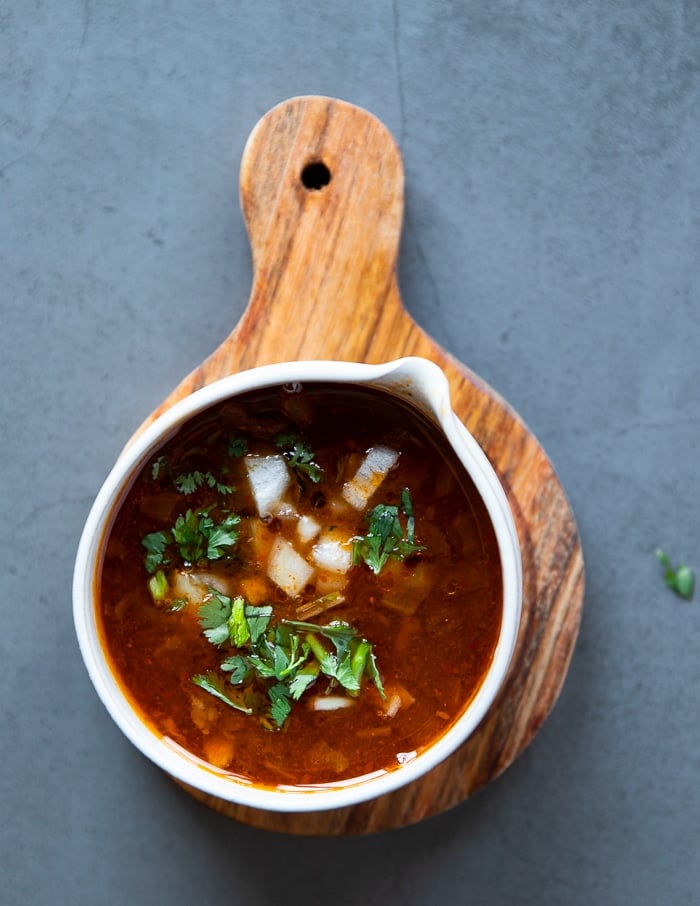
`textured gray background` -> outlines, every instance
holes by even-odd
[[[0,0],[0,370],[3,613],[0,635],[0,899],[7,904],[324,903],[338,904],[690,904],[700,891],[700,597],[685,604],[666,591],[652,550],[659,544],[698,568],[700,377],[700,6],[695,0],[426,2],[187,2],[183,0]],[[403,300],[416,321],[509,400],[539,437],[559,472],[579,521],[587,565],[587,593],[580,639],[560,701],[529,749],[500,780],[455,810],[415,827],[367,838],[307,840],[265,833],[220,818],[184,795],[129,745],[100,706],[80,659],[72,627],[70,585],[74,551],[90,503],[125,440],[142,419],[230,330],[246,304],[251,274],[248,245],[237,201],[237,170],[244,141],[260,115],[285,97],[308,93],[335,95],[366,107],[384,120],[401,144],[406,166],[407,210],[400,267]]]

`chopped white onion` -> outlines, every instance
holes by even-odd
[[[330,711],[342,709],[350,707],[355,704],[355,700],[345,696],[324,695],[322,696],[316,696],[310,700],[310,706],[313,711]]]
[[[222,594],[230,595],[230,582],[223,578],[214,574],[206,572],[194,572],[175,570],[170,577],[170,586],[173,597],[183,599],[194,605],[200,605],[209,593],[210,586]]]
[[[305,544],[313,540],[319,533],[321,529],[320,523],[310,515],[302,515],[299,519],[297,526],[297,533],[300,541]]]
[[[323,595],[343,592],[347,583],[347,574],[331,570],[319,570],[316,575],[315,580],[315,587],[318,594]]]
[[[271,516],[281,503],[283,497],[290,483],[290,475],[285,458],[280,455],[261,456],[257,455],[248,455],[244,458],[247,475],[258,512],[261,518]]]
[[[353,507],[358,510],[363,510],[388,473],[399,459],[399,453],[385,446],[377,446],[369,449],[353,478],[343,485],[342,496]]]
[[[384,716],[388,718],[392,718],[397,714],[401,707],[402,703],[401,698],[398,694],[393,694],[387,701],[384,708]]]
[[[295,597],[301,593],[310,580],[314,572],[313,567],[304,560],[290,543],[281,537],[277,537],[273,543],[267,563],[267,572],[269,579],[291,597]]]
[[[293,519],[297,517],[297,512],[294,506],[290,503],[283,501],[274,506],[273,515],[282,519]]]
[[[390,719],[396,716],[399,710],[407,708],[411,706],[415,703],[415,699],[402,684],[396,683],[391,686],[385,686],[386,699],[383,702],[380,712],[381,716]]]
[[[352,550],[351,543],[347,540],[343,541],[330,538],[324,534],[312,549],[311,558],[317,567],[334,572],[345,573],[349,570],[352,564]]]

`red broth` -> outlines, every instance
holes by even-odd
[[[502,576],[495,534],[479,494],[435,426],[409,405],[373,388],[312,383],[256,390],[211,407],[188,422],[150,458],[114,512],[103,542],[97,596],[101,636],[114,674],[142,719],[156,732],[221,771],[266,787],[331,784],[395,768],[428,746],[455,722],[477,691],[493,657],[502,617]],[[271,626],[286,620],[317,624],[346,623],[371,644],[379,680],[366,668],[353,692],[320,673],[291,707],[280,727],[271,716],[266,689],[276,681],[256,676],[235,687],[221,663],[241,651],[229,639],[218,645],[204,636],[200,607],[215,595],[225,602],[241,595],[247,605],[272,608]],[[218,525],[232,512],[239,518],[237,544],[215,550],[221,557],[189,564],[171,538],[159,569],[145,566],[144,536],[169,531],[187,511],[206,514]],[[381,503],[398,507],[407,488],[415,522],[414,546],[403,559],[389,560],[376,575],[351,540],[368,534],[368,513]],[[309,575],[289,574],[302,588],[288,586],[285,571],[271,579],[271,550],[291,549],[313,570]],[[266,461],[279,475],[282,456],[290,477],[275,501],[275,484],[256,489],[249,477],[253,462]],[[362,507],[348,490],[371,449],[385,450],[383,469],[358,486],[368,499]],[[197,675],[215,679],[223,695],[252,705],[253,714],[243,713],[192,681]],[[293,464],[294,448],[280,436],[292,432],[304,441],[308,462]],[[168,586],[163,596],[155,600],[148,583],[158,573]],[[400,507],[397,512],[405,541],[410,516]],[[388,469],[386,450],[399,456]],[[325,649],[333,654],[333,645],[322,637]]]

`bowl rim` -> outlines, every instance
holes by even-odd
[[[323,360],[308,360],[257,366],[223,378],[200,388],[171,406],[127,444],[105,479],[94,500],[80,536],[73,574],[73,618],[80,651],[94,688],[112,719],[138,750],[176,780],[203,793],[238,805],[276,812],[310,812],[345,807],[385,795],[418,779],[442,762],[473,734],[494,702],[507,677],[518,634],[522,610],[522,565],[517,530],[503,485],[482,449],[451,408],[448,380],[439,366],[427,359],[408,356],[377,365]],[[297,382],[349,383],[378,386],[404,399],[410,398],[405,382],[406,375],[427,387],[419,407],[436,421],[472,479],[486,507],[496,535],[502,571],[503,607],[500,633],[492,661],[482,683],[461,716],[427,748],[397,767],[332,785],[268,788],[233,776],[202,761],[159,734],[139,716],[139,710],[113,672],[101,643],[94,591],[103,539],[112,513],[143,465],[157,448],[184,423],[208,407],[252,389]]]

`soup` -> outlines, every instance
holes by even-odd
[[[467,474],[434,425],[410,405],[374,388],[313,382],[255,390],[212,406],[183,425],[145,464],[114,511],[103,540],[96,598],[101,636],[113,673],[143,720],[156,733],[222,772],[267,787],[332,785],[395,768],[416,756],[455,722],[475,695],[491,662],[502,622],[502,575],[496,539],[485,506]]]

